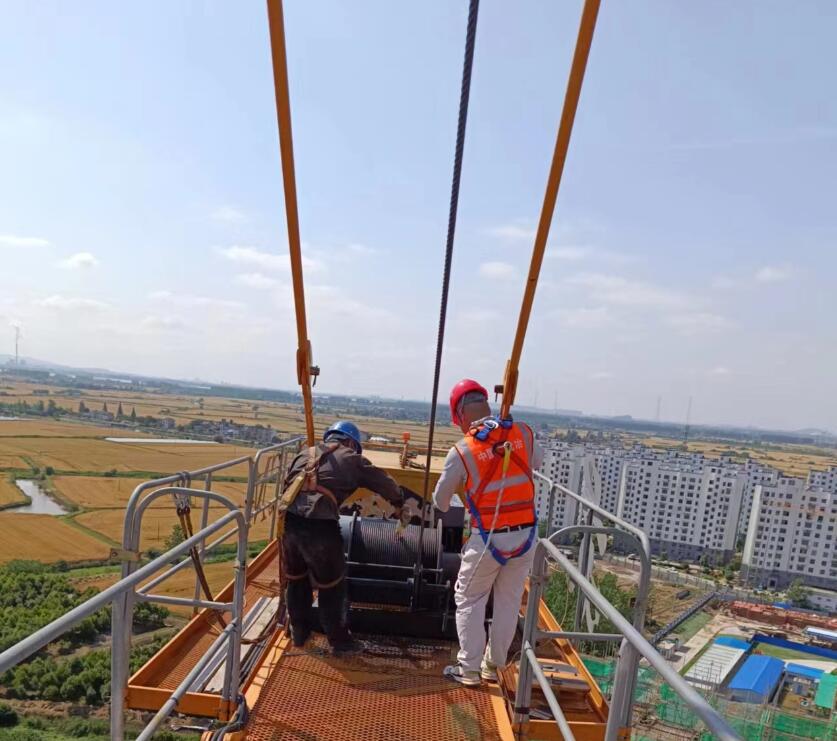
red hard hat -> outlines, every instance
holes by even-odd
[[[457,407],[461,398],[466,394],[470,392],[478,392],[488,398],[488,392],[483,386],[476,381],[471,379],[463,379],[453,386],[450,395],[450,404],[451,416],[453,423],[457,425],[461,424],[461,420],[457,412]]]

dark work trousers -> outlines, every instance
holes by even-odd
[[[348,604],[346,582],[344,578],[346,567],[339,522],[335,520],[306,518],[287,513],[283,541],[283,556],[285,573],[288,578],[287,597],[288,613],[293,631],[301,633],[313,627],[313,588],[317,588],[320,623],[331,645],[345,643],[349,638],[347,623]]]

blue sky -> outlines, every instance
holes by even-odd
[[[682,421],[691,395],[694,421],[837,429],[834,274],[837,267],[837,47],[837,6],[830,2],[619,2],[604,0],[524,357],[518,402],[652,418],[662,396],[662,417]],[[70,364],[286,388],[293,387],[295,343],[265,7],[262,2],[35,3],[3,1],[0,34],[0,336],[9,351],[15,322],[22,325],[24,354]],[[312,339],[323,390],[427,398],[430,391],[467,2],[289,2],[286,11],[301,222]],[[500,381],[510,346],[565,86],[581,3],[483,1],[480,16],[442,387],[469,374],[489,385]]]

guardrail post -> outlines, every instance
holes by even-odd
[[[546,533],[548,534],[552,531],[555,509],[555,504],[556,490],[554,485],[550,484],[549,488],[548,507],[547,524]]]
[[[592,571],[592,560],[591,547],[592,537],[589,532],[584,532],[581,542],[579,553],[579,569],[588,579]],[[581,630],[582,623],[586,599],[583,593],[580,589],[576,589],[577,593],[577,602],[575,612],[575,617],[574,630]],[[593,518],[593,511],[588,509],[584,515],[584,524],[591,527]]]
[[[277,512],[277,506],[282,490],[282,486],[285,476],[286,454],[286,449],[283,447],[279,460],[274,491],[274,495],[273,499],[274,503],[271,509],[271,518],[269,532],[269,542],[272,542],[276,536]]]
[[[542,596],[545,571],[545,551],[539,540],[536,545],[531,574],[529,580],[529,587],[527,599],[527,606],[522,635],[522,646],[530,645],[536,646],[535,634],[538,629],[538,608]],[[526,651],[522,651],[518,671],[518,681],[516,690],[513,723],[517,737],[521,738],[529,721],[529,714],[533,677],[533,673],[529,658]]]
[[[234,626],[230,636],[222,697],[228,704],[228,708],[234,708],[237,702],[240,686],[240,667],[243,626],[244,600],[246,585],[247,553],[249,538],[249,521],[245,516],[243,525],[239,532],[237,556],[235,568],[235,573],[232,620]]]
[[[129,649],[125,637],[125,633],[130,631],[130,627],[126,630],[124,623],[124,616],[126,608],[126,594],[122,594],[114,600],[112,605],[111,628],[112,643],[111,652],[111,673],[110,732],[112,741],[124,741],[124,724],[125,694],[127,686],[129,659]]]

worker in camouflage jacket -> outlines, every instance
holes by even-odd
[[[285,488],[289,487],[300,474],[305,474],[305,480],[300,491],[287,509],[282,549],[285,576],[288,584],[286,596],[292,639],[295,646],[302,647],[309,637],[314,623],[312,607],[313,590],[317,589],[320,622],[334,652],[347,652],[357,648],[348,628],[348,602],[345,578],[346,566],[339,521],[339,508],[359,488],[363,487],[381,496],[395,507],[395,516],[400,516],[404,500],[401,489],[394,479],[363,456],[360,431],[353,422],[339,421],[326,430],[322,442],[299,453],[291,463],[285,479]]]

